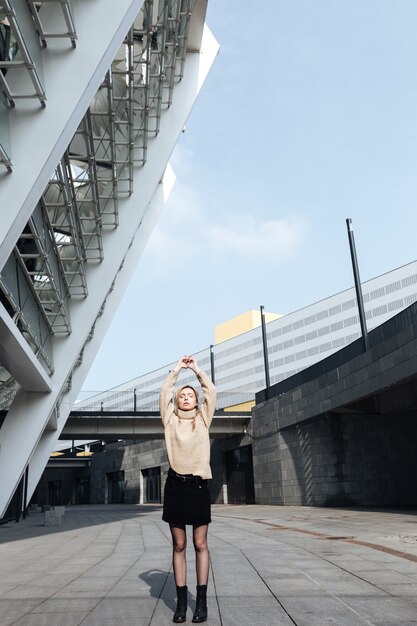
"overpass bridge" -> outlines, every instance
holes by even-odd
[[[116,411],[106,410],[95,411],[81,410],[72,410],[60,436],[62,440],[87,439],[162,439],[164,435],[161,419],[158,411],[134,411],[120,410]],[[215,413],[210,430],[210,437],[219,438],[245,434],[251,417],[251,412],[245,411],[236,411],[230,412],[219,408]]]

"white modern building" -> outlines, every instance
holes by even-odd
[[[339,350],[357,339],[361,331],[355,288],[353,287],[292,313],[280,316],[266,324],[266,331],[270,384],[274,384],[291,376]],[[265,368],[263,342],[259,316],[259,326],[204,350],[195,355],[200,366],[208,372],[213,371],[218,394],[218,408],[224,408],[253,400],[257,391],[265,388]],[[368,331],[380,325],[417,300],[417,260],[361,284]],[[93,410],[116,410],[121,409],[132,410],[134,404],[138,410],[157,410],[159,390],[162,382],[176,363],[172,363],[88,399],[84,398],[77,406]],[[181,375],[181,382],[194,384],[195,378],[183,371]]]
[[[0,409],[0,518],[18,487],[29,501],[52,451],[169,192],[174,177],[168,166],[169,158],[219,48],[205,23],[206,0],[129,0],[86,2],[79,0],[0,0]]]

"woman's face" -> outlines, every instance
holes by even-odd
[[[197,405],[197,400],[196,395],[193,389],[188,387],[184,387],[186,388],[182,389],[178,397],[177,404],[178,402],[178,408],[185,411],[194,409]]]

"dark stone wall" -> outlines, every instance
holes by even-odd
[[[417,502],[417,457],[415,453],[417,438],[417,303],[369,333],[369,349],[364,351],[361,339],[312,366],[257,395],[257,403],[252,412],[251,435],[253,439],[254,470],[256,502],[265,504],[306,505],[415,506]]]
[[[124,503],[139,504],[141,495],[140,490],[140,475],[142,470],[154,467],[161,467],[161,480],[163,488],[168,467],[167,455],[164,444],[159,440],[152,440],[139,443],[119,442],[108,445],[104,450],[93,455],[91,465],[91,504],[107,503],[107,490],[106,474],[124,470],[125,484]]]
[[[61,483],[60,495],[61,495],[59,504],[66,506],[75,503],[75,483],[78,478],[89,476],[89,467],[75,468],[59,468],[47,467],[44,472],[30,501],[37,505],[52,504],[49,501],[49,482],[59,480]]]
[[[212,503],[220,504],[224,504],[224,486],[227,485],[227,471],[225,459],[225,453],[228,451],[251,443],[248,437],[239,435],[240,436],[233,436],[220,439],[212,440],[211,445],[211,459],[210,463],[213,477],[209,484],[210,485],[211,499]]]
[[[141,500],[141,471],[148,468],[155,467],[161,467],[161,494],[163,499],[163,491],[169,466],[164,442],[160,440],[154,440],[137,443],[132,443],[121,441],[109,444],[102,450],[93,454],[90,469],[84,470],[90,473],[90,504],[105,504],[108,500],[106,475],[113,472],[124,471],[125,486],[124,499],[125,504],[139,504]],[[226,483],[225,451],[245,445],[245,438],[239,437],[226,438],[220,441],[212,439],[211,446],[211,463],[213,478],[209,483],[212,503],[223,504],[223,487]],[[45,477],[48,476],[48,480],[54,480],[51,473],[59,470],[47,469],[40,484],[44,485],[42,493],[47,492],[47,481]],[[75,470],[68,470],[66,478],[67,490],[70,494],[75,476]],[[142,500],[146,502],[146,494]]]
[[[114,472],[124,471],[125,488],[124,495],[124,503],[139,504],[141,500],[141,470],[156,467],[161,467],[161,494],[163,499],[163,490],[169,466],[164,442],[160,440],[150,440],[141,442],[120,441],[109,444],[102,450],[94,452],[90,460],[90,468],[47,468],[44,473],[36,491],[36,497],[40,504],[48,504],[48,481],[61,479],[62,505],[74,504],[75,479],[80,476],[90,476],[90,504],[96,504],[108,503],[108,494],[107,475]],[[224,503],[223,486],[226,482],[225,451],[245,444],[245,438],[239,437],[226,438],[220,441],[216,440],[211,440],[211,463],[213,478],[209,483],[212,503]],[[146,502],[146,493],[142,500]]]
[[[415,412],[399,412],[381,415],[330,412],[314,420],[307,421],[279,430],[278,425],[277,399],[254,408],[250,435],[232,437],[211,441],[211,462],[213,477],[210,488],[213,503],[224,503],[224,487],[227,483],[226,452],[252,443],[253,456],[255,499],[257,504],[332,506],[417,506],[417,457],[415,453],[417,441],[417,421]],[[90,474],[91,503],[107,503],[107,474],[123,470],[125,481],[125,503],[138,504],[141,500],[141,471],[147,468],[160,467],[162,496],[168,467],[164,441],[154,440],[139,443],[119,442],[107,445],[105,450],[95,453],[91,458],[91,468],[47,468],[34,496],[38,504],[48,504],[48,481],[61,480],[61,504],[67,505],[74,502],[74,487],[76,478]]]
[[[314,421],[306,422],[278,431],[274,419],[273,403],[269,402],[255,410],[253,434],[255,489],[256,503],[290,505],[345,506],[415,506],[417,502],[417,456],[415,452],[417,441],[417,422],[415,414],[405,412],[386,415],[367,415],[329,413]]]
[[[163,489],[168,468],[168,461],[165,447],[160,440],[155,440],[126,446],[125,451],[123,467],[125,474],[125,480],[126,484],[125,493],[125,503],[139,503],[140,499],[140,475],[141,471],[148,468],[157,467],[161,467],[161,497],[163,494]],[[145,502],[147,497],[144,497]]]
[[[105,450],[94,454],[91,465],[91,485],[92,503],[106,503],[106,474],[111,472],[124,470],[125,480],[125,503],[140,503],[140,472],[144,469],[154,467],[161,467],[161,489],[163,498],[163,490],[169,466],[164,442],[160,440],[152,440],[144,442],[131,444],[125,442],[121,442],[107,446]],[[223,486],[226,482],[226,472],[224,458],[224,450],[239,446],[242,437],[233,437],[221,441],[211,440],[211,463],[213,478],[209,483],[212,501],[214,503],[223,503]]]

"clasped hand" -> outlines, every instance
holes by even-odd
[[[193,356],[190,355],[186,355],[180,359],[178,363],[182,368],[190,368],[194,370],[198,369],[197,368],[197,363]]]

